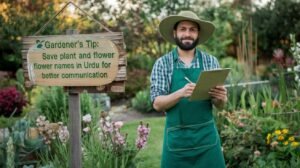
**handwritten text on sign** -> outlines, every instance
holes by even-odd
[[[27,56],[29,76],[30,80],[35,84],[39,85],[56,86],[98,86],[110,83],[114,80],[117,74],[119,55],[118,50],[114,43],[106,39],[100,39],[89,37],[77,36],[67,36],[63,37],[49,37],[36,40],[36,44],[29,49]]]

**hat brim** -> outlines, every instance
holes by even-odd
[[[191,19],[190,17],[178,16],[174,15],[172,16],[166,17],[165,19],[161,21],[159,25],[159,29],[160,33],[165,40],[173,44],[176,44],[173,33],[173,29],[175,24],[180,21],[191,21],[196,23],[199,24],[200,28],[200,31],[198,44],[199,44],[203,43],[209,39],[209,38],[213,33],[215,29],[215,27],[213,23],[207,21],[195,19]]]

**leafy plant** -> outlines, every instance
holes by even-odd
[[[295,32],[299,33],[300,25],[299,19],[300,15],[298,11],[300,10],[300,5],[299,1],[291,0],[285,1],[287,0],[273,0],[268,2],[269,3],[262,7],[258,7],[252,15],[253,21],[253,27],[258,36],[259,41],[258,42],[258,46],[260,50],[264,56],[272,57],[272,51],[277,48],[283,48],[284,52],[288,50],[290,46],[289,37],[290,33],[295,33]],[[274,29],[277,25],[281,25],[281,29]]]
[[[13,126],[9,127],[9,136],[6,138],[2,139],[2,143],[0,143],[0,150],[5,151],[7,151],[7,154],[3,155],[4,161],[9,160],[11,166],[11,161],[13,161],[16,167],[21,166],[27,164],[37,164],[38,160],[36,155],[38,151],[44,151],[46,147],[43,143],[43,140],[39,137],[30,137],[29,128],[30,130],[30,124],[28,120],[26,119],[19,119]],[[0,160],[0,167],[4,167],[5,163],[2,162],[3,160]],[[7,147],[6,143],[8,143],[9,139],[12,139],[12,143],[10,143]]]
[[[222,144],[224,151],[225,161],[228,167],[251,167],[255,164],[255,160],[259,155],[263,155],[267,153],[268,149],[265,143],[265,135],[272,129],[286,126],[281,122],[277,121],[269,117],[257,117],[246,111],[236,111],[232,112],[222,112],[218,113],[217,120],[217,124],[220,130],[220,136],[222,140]]]
[[[35,101],[34,102],[37,109],[40,114],[46,116],[47,119],[52,122],[57,122],[61,121],[66,122],[68,121],[68,113],[69,115],[68,106],[68,94],[64,91],[63,87],[43,87],[37,96]],[[83,115],[93,112],[91,111],[100,111],[101,107],[99,100],[94,100],[91,95],[86,92],[84,92],[80,94],[80,98],[81,112]]]
[[[132,100],[131,103],[132,103],[132,107],[141,112],[146,113],[151,111],[152,110],[152,106],[150,98],[150,93],[148,89],[144,89],[146,90],[139,91],[136,95]]]
[[[68,120],[68,98],[62,87],[45,87],[37,97],[36,103],[35,105],[38,111],[41,115],[43,115],[52,122],[57,122],[62,121],[64,122]]]
[[[10,117],[11,116],[15,117],[16,116],[20,116],[22,112],[23,107],[26,105],[27,101],[26,101],[24,96],[14,87],[9,87],[0,90],[0,116]]]

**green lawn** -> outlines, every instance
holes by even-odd
[[[146,119],[133,121],[125,123],[123,128],[121,132],[126,133],[128,133],[128,139],[127,141],[131,144],[135,144],[135,140],[137,133],[137,126],[139,125],[140,121],[143,121],[143,123],[149,123],[151,130],[148,143],[145,149],[141,150],[136,157],[137,167],[142,168],[159,168],[160,166],[163,137],[163,133],[165,122],[165,118],[163,117],[158,117],[156,118],[148,118]]]

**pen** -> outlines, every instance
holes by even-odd
[[[184,77],[189,83],[193,83],[189,78],[185,77]]]

